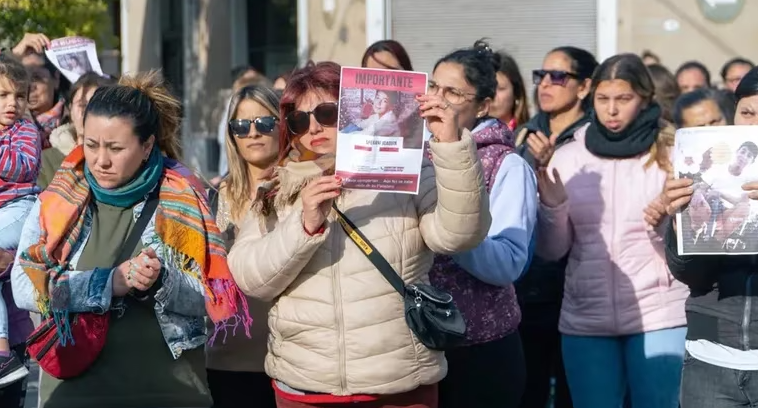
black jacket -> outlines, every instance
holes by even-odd
[[[519,301],[523,310],[531,304],[538,304],[542,305],[551,304],[558,306],[542,309],[551,311],[552,316],[544,316],[544,326],[556,327],[560,306],[563,296],[563,290],[567,257],[557,262],[547,261],[534,255],[527,271],[515,285]],[[534,132],[538,130],[549,136],[551,132],[549,126],[549,118],[547,114],[540,112],[529,121],[518,129],[516,133],[518,135],[526,129],[527,132]],[[574,133],[589,121],[589,115],[585,115],[561,133],[556,140],[556,149],[574,140]],[[529,151],[525,141],[517,149],[518,154],[522,157],[534,168],[535,164],[534,158]],[[542,319],[538,316],[533,317],[537,319]],[[538,324],[540,322],[526,322]]]
[[[758,349],[758,276],[758,257],[751,255],[706,255],[680,256],[677,249],[676,236],[671,222],[666,235],[666,256],[668,265],[674,277],[689,286],[691,293],[685,305],[688,328],[687,339],[692,340],[703,339],[741,350]]]

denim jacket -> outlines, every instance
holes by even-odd
[[[155,294],[155,313],[164,338],[174,358],[178,359],[184,350],[189,350],[205,345],[207,338],[207,331],[204,321],[206,314],[204,289],[199,281],[183,272],[168,267],[172,263],[164,261],[173,253],[162,242],[155,231],[155,214],[140,237],[144,246],[152,248],[161,260],[163,265],[161,276],[162,284]],[[68,275],[70,290],[69,311],[75,313],[91,312],[101,314],[111,310],[121,312],[113,314],[115,319],[122,314],[126,306],[122,298],[113,298],[112,287],[115,268],[105,267],[87,271],[71,270],[64,272]],[[34,286],[19,263],[19,254],[23,251],[18,251],[11,274],[11,281],[15,302],[19,308],[33,312],[39,313]],[[38,242],[40,237],[40,201],[38,200],[32,208],[23,228],[19,248],[26,248]],[[89,238],[92,226],[92,207],[86,210],[82,233],[73,248],[70,265],[75,268]],[[134,207],[134,220],[138,218],[145,204],[143,200]]]

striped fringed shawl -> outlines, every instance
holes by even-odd
[[[172,262],[171,269],[178,270],[201,282],[205,290],[206,310],[216,327],[211,343],[219,330],[242,323],[248,336],[252,320],[249,315],[245,298],[239,291],[228,269],[224,241],[205,200],[202,184],[189,170],[174,160],[165,159],[162,180],[160,184],[159,203],[155,216],[155,230],[167,253],[173,255],[163,258],[162,263]],[[79,145],[65,160],[47,189],[40,194],[40,240],[21,254],[19,262],[35,287],[39,309],[44,316],[54,316],[57,321],[66,322],[69,294],[66,271],[75,245],[82,231],[86,210],[91,198],[90,189],[84,175],[84,149]],[[62,336],[61,341],[65,343],[69,328],[58,326]],[[53,289],[52,295],[49,290],[50,285]]]

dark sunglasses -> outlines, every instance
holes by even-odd
[[[271,116],[264,116],[253,119],[255,120],[245,119],[234,119],[229,121],[229,129],[231,134],[239,138],[244,138],[248,137],[252,126],[254,125],[257,132],[263,135],[268,135],[272,133],[278,121],[277,117]]]
[[[338,104],[334,102],[324,102],[315,107],[313,110],[308,112],[297,110],[290,113],[285,118],[288,128],[292,134],[297,135],[304,134],[310,128],[310,115],[312,114],[317,122],[322,126],[330,127],[336,125],[338,120]]]
[[[565,86],[569,79],[573,78],[578,79],[578,76],[575,74],[570,72],[559,70],[546,70],[541,69],[537,70],[533,70],[532,74],[533,84],[538,86],[543,80],[547,76],[549,76],[551,85]]]

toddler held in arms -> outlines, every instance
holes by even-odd
[[[13,253],[17,250],[23,225],[35,201],[39,190],[36,181],[38,175],[41,150],[38,129],[32,122],[24,118],[30,84],[29,75],[21,62],[3,52],[0,56],[0,249]],[[22,379],[28,375],[28,371],[20,359],[10,350],[8,312],[4,300],[0,296],[0,389]],[[10,274],[0,277],[0,290]]]

